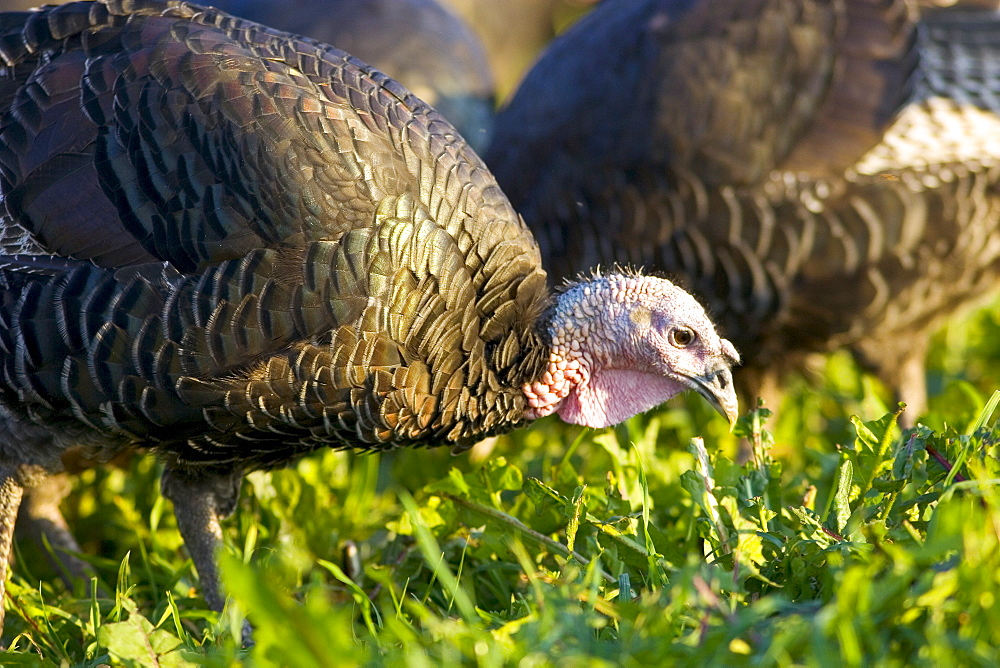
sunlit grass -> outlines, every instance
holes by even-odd
[[[68,589],[54,577],[41,550],[19,542],[7,602],[7,652],[0,654],[1,665],[235,665],[553,665],[655,665],[677,660],[704,665],[991,665],[1000,642],[1000,510],[997,415],[983,412],[1000,377],[1000,326],[995,310],[974,315],[940,334],[931,356],[931,410],[922,429],[904,436],[894,426],[885,389],[859,375],[845,355],[833,356],[809,383],[795,380],[770,433],[757,433],[763,447],[748,465],[734,464],[740,438],[755,437],[748,421],[735,433],[696,396],[612,429],[588,432],[550,419],[500,439],[485,462],[436,450],[403,451],[381,456],[322,451],[286,469],[250,475],[236,516],[227,523],[223,572],[233,603],[222,616],[206,610],[168,505],[158,494],[158,465],[150,456],[82,474],[64,507],[98,578]],[[239,647],[243,615],[255,625],[254,648]],[[929,451],[956,465],[949,473]],[[973,433],[976,420],[986,416],[986,428]]]

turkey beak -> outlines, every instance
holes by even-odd
[[[734,425],[739,415],[739,408],[731,371],[727,366],[703,376],[695,376],[691,378],[692,382],[691,386],[713,406],[717,411],[728,419],[730,425]]]

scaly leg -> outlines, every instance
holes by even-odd
[[[24,484],[18,467],[6,465],[0,467],[0,572],[2,576],[0,580],[0,633],[2,633],[6,602],[6,581],[11,552],[14,529],[18,510],[24,491]]]
[[[6,582],[11,556],[14,531],[19,508],[26,489],[41,484],[47,476],[45,468],[37,465],[18,463],[13,464],[9,462],[0,463],[0,576],[0,634],[2,634],[6,600]]]
[[[161,483],[162,494],[173,502],[179,530],[198,573],[204,598],[211,609],[221,612],[226,601],[220,586],[215,554],[222,544],[222,533],[220,521],[231,514],[235,508],[242,479],[242,471],[217,473],[201,471],[193,472],[179,468],[168,468],[164,473]]]
[[[928,403],[927,394],[925,361],[929,345],[928,337],[915,335],[908,337],[901,335],[889,345],[876,341],[865,342],[857,346],[854,353],[862,366],[874,373],[894,395],[896,400],[905,402],[908,406],[899,419],[899,428],[906,429],[914,427],[918,419],[926,412]]]
[[[893,389],[896,394],[897,400],[905,402],[908,406],[899,419],[899,424],[902,429],[907,429],[915,426],[918,419],[926,413],[928,405],[925,356],[925,352],[921,351],[916,354],[903,359],[897,372],[898,386]]]
[[[26,490],[18,518],[18,532],[27,532],[38,545],[44,545],[46,540],[53,550],[54,564],[64,582],[71,588],[75,582],[88,579],[95,574],[88,563],[78,558],[73,554],[81,552],[80,546],[72,534],[59,506],[70,490],[70,483],[68,477],[64,472],[48,476]]]
[[[71,489],[70,476],[98,466],[110,465],[125,468],[133,454],[131,450],[123,450],[109,461],[95,459],[90,450],[83,447],[72,447],[60,453],[63,472],[51,474],[27,488],[18,517],[16,537],[25,534],[44,549],[46,541],[52,549],[53,565],[69,588],[77,582],[90,580],[96,574],[89,563],[74,555],[82,551],[60,509],[60,505]],[[108,595],[102,587],[97,590],[103,596]]]

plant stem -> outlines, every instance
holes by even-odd
[[[946,471],[951,472],[953,467],[947,459],[933,447],[929,445],[925,445],[925,449],[932,457],[936,459],[941,466],[945,468]],[[956,473],[953,478],[960,482],[967,481],[961,474]]]
[[[499,510],[447,493],[440,493],[441,496],[478,513],[484,514],[505,524],[533,540],[566,557],[571,557],[583,566],[588,566],[590,560],[555,540],[530,528],[519,520]],[[599,569],[600,574],[606,581],[616,584],[619,580],[602,569]]]

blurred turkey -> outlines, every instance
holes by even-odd
[[[566,277],[593,263],[628,262],[668,273],[703,300],[747,360],[735,377],[745,396],[775,396],[780,377],[811,354],[846,346],[909,405],[905,421],[911,424],[926,407],[924,360],[930,334],[954,311],[990,294],[997,287],[1000,252],[998,179],[1000,169],[1000,19],[995,12],[963,8],[928,12],[918,26],[916,9],[899,0],[607,0],[550,46],[496,122],[495,139],[485,158],[508,197],[539,239],[545,266],[554,277]]]
[[[633,274],[592,275],[550,296],[536,245],[481,161],[442,117],[395,82],[339,50],[185,3],[123,1],[73,3],[40,12],[0,14],[0,524],[0,568],[6,569],[14,520],[24,489],[43,484],[66,448],[83,442],[104,458],[130,446],[155,450],[165,465],[162,490],[174,503],[179,527],[213,609],[223,606],[212,555],[221,538],[219,520],[233,510],[244,472],[280,465],[320,447],[383,449],[399,446],[445,445],[457,450],[552,412],[574,423],[602,427],[649,408],[688,388],[700,392],[732,421],[738,412],[729,367],[739,359],[691,296],[665,280]]]
[[[482,151],[488,144],[494,113],[494,83],[486,53],[475,33],[458,17],[433,0],[217,0],[209,4],[226,12],[288,32],[304,35],[337,47],[353,55],[398,81],[448,119],[475,150]]]
[[[496,83],[497,99],[506,100],[540,53],[562,27],[581,15],[589,5],[595,4],[597,0],[439,0],[464,19],[478,35],[486,51]]]

